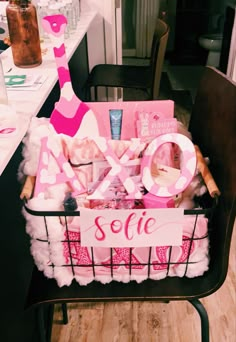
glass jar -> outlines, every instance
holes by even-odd
[[[14,64],[18,67],[26,68],[35,67],[42,63],[42,57],[40,43],[39,32],[37,18],[36,8],[30,1],[26,0],[10,0],[7,6],[6,11],[7,18],[12,51]]]

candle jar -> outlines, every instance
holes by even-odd
[[[13,58],[14,64],[18,67],[25,68],[36,67],[42,63],[42,58],[38,26],[36,9],[34,5],[28,0],[10,0],[6,10],[10,40],[11,44]]]

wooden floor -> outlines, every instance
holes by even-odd
[[[69,316],[69,324],[63,325],[61,321],[61,311],[56,306],[52,335],[52,342],[152,342],[156,341],[165,342],[200,342],[200,323],[198,315],[194,308],[187,302],[173,302],[168,304],[143,302],[125,302],[123,303],[72,304],[70,304],[68,312]],[[208,312],[210,323],[210,342],[236,342],[236,224],[235,224],[231,248],[230,261],[227,278],[222,287],[214,294],[201,300]]]

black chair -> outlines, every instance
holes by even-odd
[[[90,101],[91,88],[94,87],[95,101],[98,100],[97,88],[100,87],[127,88],[140,89],[144,91],[144,100],[150,100],[157,99],[159,94],[160,81],[168,38],[169,34],[169,27],[165,22],[160,19],[157,19],[153,38],[150,62],[148,66],[118,65],[116,64],[99,64],[94,67],[88,77],[85,87],[88,98]]]
[[[221,192],[216,209],[212,218],[209,231],[210,247],[210,261],[209,270],[199,277],[191,278],[168,277],[159,281],[147,280],[139,284],[133,281],[129,283],[112,282],[106,285],[97,282],[93,282],[86,286],[81,286],[74,281],[71,286],[58,287],[55,279],[48,279],[35,268],[33,273],[26,303],[26,309],[34,307],[37,311],[41,341],[50,341],[52,322],[53,308],[55,303],[61,303],[64,311],[64,323],[67,323],[66,303],[76,302],[123,301],[178,301],[187,300],[195,307],[200,316],[202,342],[209,342],[209,325],[207,313],[199,299],[214,293],[221,287],[225,280],[227,274],[231,239],[236,212],[236,153],[236,136],[235,132],[236,122],[236,85],[216,69],[207,67],[200,83],[192,113],[189,127],[195,143],[199,145],[204,156],[210,156],[210,168],[214,178]],[[219,335],[219,342],[223,339]]]

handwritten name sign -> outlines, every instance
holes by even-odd
[[[112,211],[108,210],[92,210],[81,208],[80,223],[81,221],[81,246],[108,247],[137,247],[160,246],[180,246],[182,243],[182,233],[183,209],[179,208],[170,208],[167,215],[166,209],[123,210]]]

